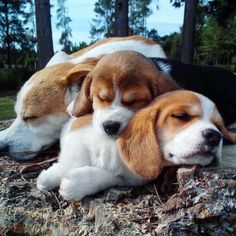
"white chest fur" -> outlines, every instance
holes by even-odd
[[[66,199],[75,199],[79,200],[85,196],[92,194],[109,187],[114,186],[132,185],[133,186],[140,185],[145,182],[142,178],[131,173],[123,163],[120,158],[115,139],[105,135],[106,134],[100,134],[95,131],[92,125],[87,125],[82,128],[71,131],[68,132],[70,126],[70,122],[64,131],[61,143],[61,151],[58,162],[51,167],[47,171],[43,171],[38,178],[37,183],[38,188],[48,190],[56,187],[60,185],[60,194]]]

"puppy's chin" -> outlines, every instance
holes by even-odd
[[[190,153],[184,156],[179,156],[171,153],[167,154],[169,155],[165,158],[169,161],[175,164],[180,165],[182,164],[187,165],[198,165],[202,166],[217,165],[220,161],[221,157],[217,155],[217,152],[192,152],[194,153]]]

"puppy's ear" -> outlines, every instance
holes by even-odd
[[[162,169],[163,165],[163,160],[161,155],[157,137],[156,123],[158,116],[158,110],[151,107],[149,107],[136,113],[131,119],[127,127],[117,140],[118,147],[121,157],[123,161],[130,170],[139,176],[149,180],[154,179],[159,175]]]
[[[78,86],[81,86],[83,81],[87,75],[95,66],[95,65],[85,63],[87,64],[79,64],[77,65],[68,72],[66,76],[66,81],[69,87],[70,86],[74,84],[78,84]]]
[[[155,75],[155,79],[153,80],[152,91],[153,95],[154,93],[154,97],[158,96],[167,92],[178,90],[182,89],[181,88],[175,81],[171,76],[165,73],[160,71],[160,72]]]
[[[224,124],[223,121],[223,119],[221,119],[221,121],[218,125],[220,129],[220,131],[223,137],[233,143],[236,143],[236,134],[235,132],[231,132],[228,130],[227,129]]]
[[[219,130],[224,138],[228,140],[233,143],[236,143],[236,134],[235,132],[231,132],[225,127],[223,119],[219,112],[217,108],[216,108],[214,112],[215,121],[214,123],[218,126]]]
[[[92,80],[92,77],[89,75],[85,78],[80,91],[76,98],[75,97],[73,108],[71,112],[72,116],[78,117],[83,116],[83,115],[92,113],[93,109],[92,108],[92,100],[90,96],[90,88]]]

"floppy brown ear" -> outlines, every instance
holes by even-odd
[[[76,97],[74,102],[74,106],[72,111],[72,115],[76,117],[78,117],[83,116],[83,115],[92,113],[93,109],[92,108],[92,101],[90,97],[90,88],[92,80],[92,77],[89,75],[85,78],[80,91],[78,95]]]
[[[95,66],[95,65],[87,63],[85,64],[79,64],[74,67],[67,73],[66,77],[66,81],[69,86],[73,85],[74,84],[82,85],[83,80],[84,80],[87,75]]]
[[[217,108],[215,108],[214,114],[215,120],[213,120],[217,126],[218,126],[221,133],[223,137],[233,143],[236,143],[236,133],[231,132],[225,127],[223,119]]]
[[[168,92],[178,90],[182,88],[174,81],[174,80],[171,76],[163,72],[159,71],[159,73],[155,74],[155,79],[153,80],[152,91],[155,97],[165,93]]]
[[[171,76],[163,72],[160,72],[160,74],[158,78],[158,84],[159,90],[159,94],[162,94],[168,92],[182,89],[175,81]]]
[[[121,157],[123,161],[130,170],[139,176],[149,180],[154,179],[159,175],[162,169],[163,165],[163,160],[161,155],[159,146],[157,138],[156,123],[158,114],[158,110],[150,107],[142,110],[136,113],[130,121],[127,127],[117,140],[118,147]]]
[[[225,139],[227,139],[233,143],[236,143],[236,133],[230,132],[229,130],[225,129],[227,128],[223,125],[220,126],[221,130],[221,133]]]

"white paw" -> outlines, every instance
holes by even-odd
[[[38,177],[37,180],[36,184],[38,189],[43,190],[51,190],[59,186],[58,181],[55,181],[55,180],[49,171],[45,170],[43,170]]]
[[[78,190],[77,181],[75,179],[63,178],[61,182],[60,188],[59,192],[62,197],[66,200],[73,200],[71,199],[77,200],[81,200],[84,196],[85,195]]]

